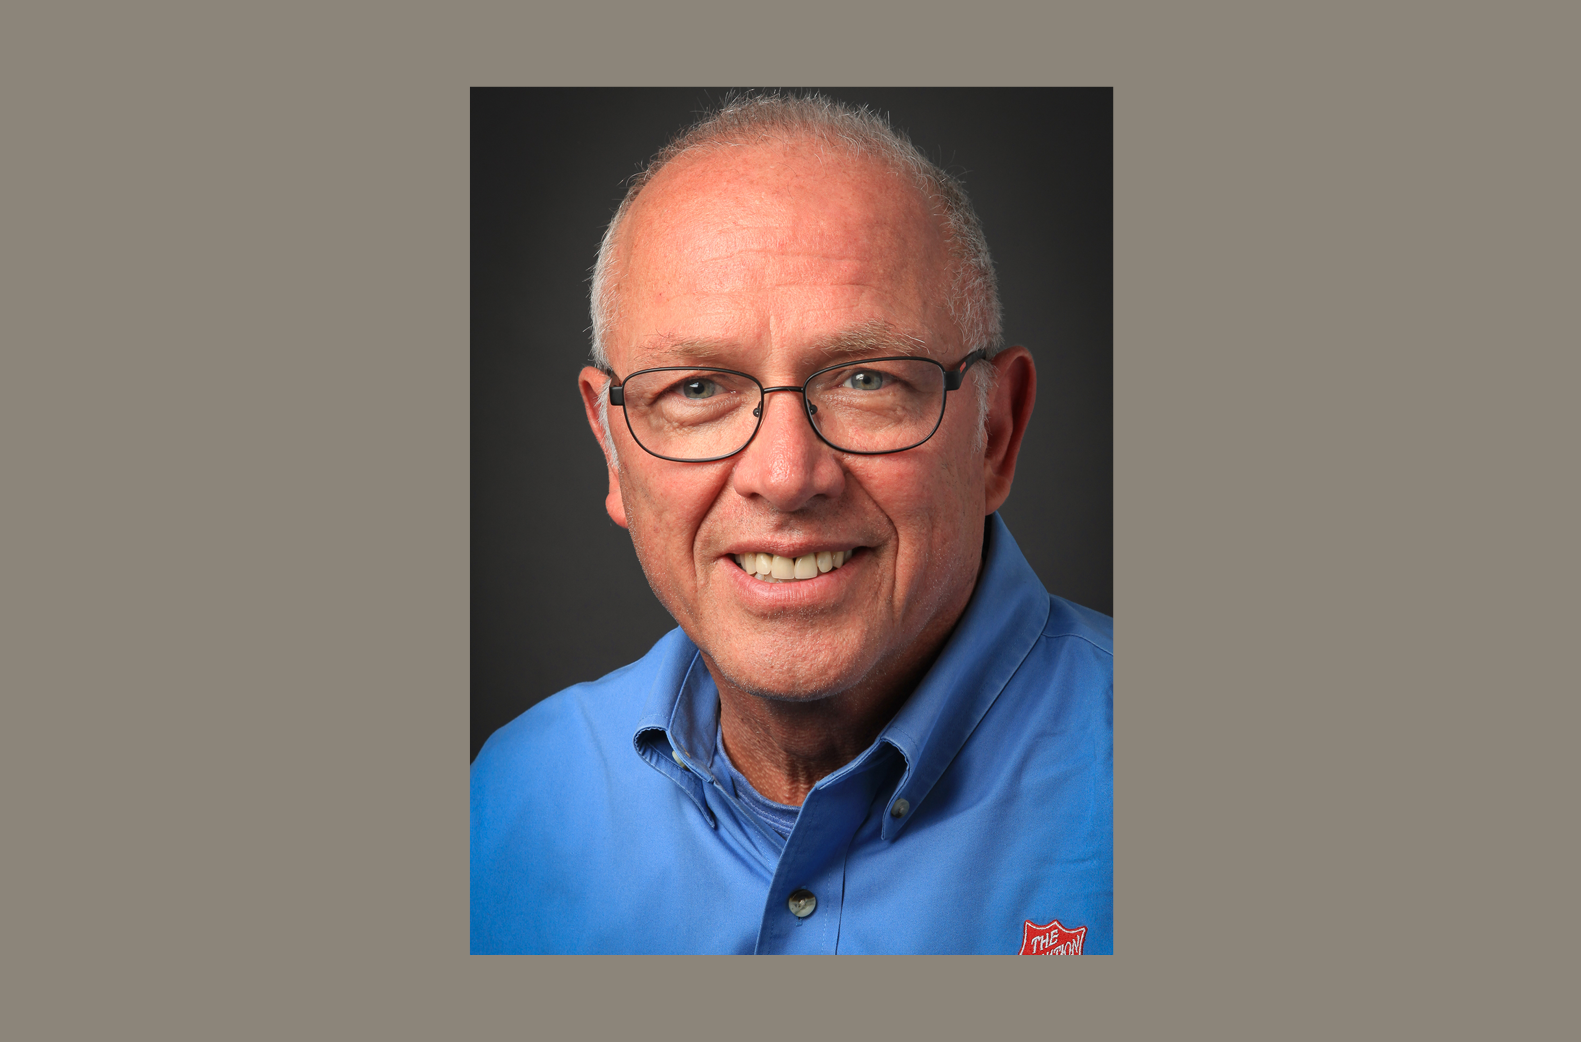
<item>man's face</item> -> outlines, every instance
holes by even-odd
[[[638,557],[657,596],[725,679],[750,693],[807,700],[908,675],[947,633],[969,598],[980,560],[985,501],[983,457],[974,445],[978,413],[971,380],[987,378],[980,364],[950,398],[939,431],[919,448],[882,456],[845,455],[817,439],[795,393],[768,394],[758,433],[742,453],[714,463],[662,461],[637,446],[615,406],[609,419],[620,468],[611,475],[609,514],[630,530]],[[667,166],[644,190],[627,216],[615,260],[619,313],[606,338],[611,366],[621,378],[643,368],[692,364],[750,372],[765,386],[801,385],[813,371],[843,360],[897,353],[925,355],[950,365],[966,353],[958,329],[944,308],[949,277],[941,231],[916,193],[881,165],[839,156],[820,159],[804,145],[766,144],[684,159]],[[768,583],[741,569],[735,555],[765,553],[793,559],[822,551],[851,553],[844,566],[798,582]],[[588,368],[581,379],[589,408],[606,377]]]

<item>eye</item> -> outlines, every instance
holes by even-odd
[[[704,399],[713,396],[719,389],[715,381],[699,378],[684,381],[680,386],[683,397],[690,399]]]
[[[850,377],[844,382],[846,386],[859,390],[879,390],[886,381],[884,374],[869,370],[859,370],[852,373]]]

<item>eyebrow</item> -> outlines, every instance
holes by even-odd
[[[831,360],[859,357],[866,355],[899,354],[904,355],[926,353],[928,344],[922,338],[902,333],[885,323],[875,320],[834,335],[816,345],[821,352]]]
[[[729,341],[681,338],[656,333],[643,348],[645,354],[653,355],[644,364],[671,362],[684,363],[691,362],[706,363],[716,361],[733,348]]]
[[[927,353],[928,342],[919,337],[902,333],[885,323],[875,320],[839,332],[814,342],[813,348],[829,362],[884,355],[915,355]],[[652,356],[644,362],[644,367],[674,363],[710,364],[740,352],[740,344],[732,341],[675,337],[664,334],[654,334],[645,347],[645,353]]]

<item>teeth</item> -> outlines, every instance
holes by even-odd
[[[743,570],[761,580],[768,582],[788,582],[815,578],[820,574],[841,568],[852,552],[844,551],[818,551],[809,553],[797,558],[792,558],[766,553],[747,553],[733,555],[736,562]]]

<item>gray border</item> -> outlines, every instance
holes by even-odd
[[[690,1031],[812,996],[819,1027],[981,1035],[997,1027],[1163,1034],[1190,1022],[1233,1036],[1428,1026],[1475,1036],[1512,1023],[1554,1025],[1573,905],[1557,898],[1574,865],[1574,672],[1564,661],[1575,515],[1574,130],[1574,20],[1554,5],[1374,5],[1275,12],[1255,5],[1103,7],[996,18],[994,4],[877,14],[842,6],[629,15],[305,7],[222,13],[158,4],[8,12],[0,55],[7,136],[0,444],[5,445],[5,728],[8,1022],[28,1036],[94,1037],[148,1024],[175,1038],[381,1031],[412,1038],[491,1030],[605,1033],[615,1024]],[[1122,958],[1054,990],[1030,964],[997,959],[777,963],[772,975],[743,960],[469,960],[465,952],[466,526],[466,104],[473,83],[739,80],[1116,84],[1117,610],[1124,620],[1118,699],[1117,881]]]

